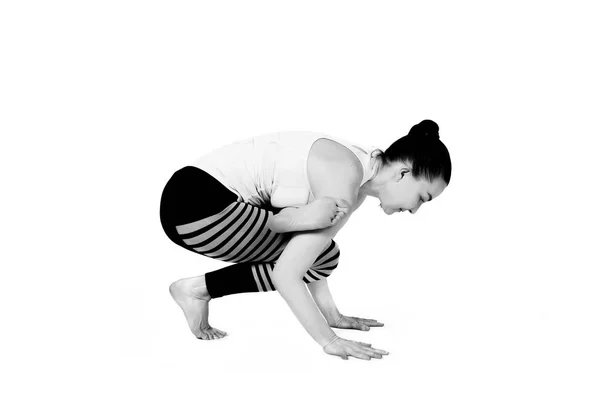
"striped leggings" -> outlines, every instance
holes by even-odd
[[[291,238],[292,233],[277,233],[267,229],[267,222],[278,210],[237,201],[237,196],[205,171],[194,166],[187,166],[174,173],[163,190],[160,206],[160,216],[162,227],[169,238],[178,245],[196,253],[223,261],[236,263],[205,274],[207,290],[212,298],[238,293],[268,291],[275,290],[271,277],[276,261]],[[337,266],[340,254],[339,246],[332,239],[302,278],[307,283],[327,278]]]

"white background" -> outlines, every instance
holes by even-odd
[[[598,251],[598,21],[591,2],[363,1],[118,1],[3,2],[0,8],[0,107],[2,206],[2,339],[3,409],[274,409],[531,410],[598,410],[600,406],[600,321]],[[328,356],[307,334],[277,293],[234,295],[211,301],[211,324],[230,333],[220,341],[196,341],[168,291],[170,282],[226,266],[173,245],[161,229],[158,210],[161,191],[173,172],[209,150],[242,138],[276,131],[311,130],[384,149],[425,118],[436,121],[453,161],[452,181],[444,193],[415,214],[384,215],[376,198],[368,198],[337,237],[342,258],[329,283],[342,314],[380,319],[386,325],[367,332],[344,330],[337,333],[392,352],[381,360],[366,361]]]

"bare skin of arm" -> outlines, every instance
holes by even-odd
[[[348,359],[348,356],[369,360],[373,358],[380,358],[388,352],[373,348],[368,344],[341,338],[335,334],[321,313],[302,280],[304,274],[335,235],[343,226],[348,219],[351,213],[347,213],[336,225],[312,231],[295,232],[280,256],[271,277],[276,289],[286,302],[298,320],[315,341],[321,345],[326,353]],[[317,198],[329,197],[345,199],[353,210],[358,198],[358,185],[360,181],[360,177],[355,170],[343,168],[333,175],[346,176],[347,180],[333,178],[315,188],[314,192]],[[327,298],[317,298],[323,304],[327,303]]]
[[[297,207],[288,207],[284,208],[277,214],[271,217],[268,222],[268,228],[273,231],[279,233],[316,230],[329,227],[336,224],[349,212],[350,204],[342,198],[324,197],[316,200],[308,204]]]
[[[320,207],[309,209],[308,205],[297,207],[288,207],[283,209],[269,220],[269,229],[279,233],[314,230],[337,224],[346,215],[350,214],[360,207],[366,198],[366,194],[359,194],[356,204],[350,209],[349,204],[342,199],[327,197],[315,200],[312,205],[329,200],[329,205],[325,204]],[[367,331],[373,326],[381,326],[385,325],[376,320],[342,315],[335,304],[326,279],[310,283],[307,286],[316,304],[330,327],[346,329],[356,329]],[[345,223],[346,219],[338,228],[338,232]],[[336,213],[331,222],[332,214]]]
[[[315,282],[308,283],[307,286],[314,300],[329,326],[334,327],[342,316],[334,302],[328,287],[327,279],[323,279]],[[357,198],[355,205],[351,207],[347,215],[347,218],[343,218],[342,222],[337,226],[335,231],[332,235],[332,239],[338,233],[348,220],[352,214],[363,202],[366,196],[362,195]]]
[[[329,290],[327,279],[323,279],[323,280],[312,282],[307,285],[312,296],[327,322],[329,326],[335,326],[342,317],[337,307]],[[345,224],[354,211],[356,211],[364,201],[367,195],[359,195],[353,207],[349,210],[348,217],[344,219],[340,226],[336,227],[337,229],[332,238],[338,233]]]
[[[276,289],[286,302],[296,317],[315,341],[324,347],[338,338],[323,317],[302,280],[303,276],[313,263],[321,251],[325,248],[336,233],[343,227],[350,216],[350,212],[342,217],[339,224],[317,230],[295,232],[278,259],[271,277]],[[357,197],[350,188],[340,193],[347,198],[348,209],[351,211],[353,203]],[[326,196],[319,196],[312,204],[322,199],[329,200]]]
[[[316,304],[330,327],[334,328],[351,329],[355,329],[367,331],[373,326],[380,327],[384,325],[376,320],[342,315],[336,305],[329,289],[327,279],[308,283],[307,286]],[[350,211],[349,215],[358,209],[362,204],[366,198],[366,194],[359,195],[356,203]],[[342,225],[343,226],[347,220],[347,218]]]

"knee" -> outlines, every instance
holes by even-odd
[[[324,249],[311,268],[320,271],[326,272],[329,274],[336,268],[341,254],[340,249],[337,243],[332,239],[329,245],[324,248]]]

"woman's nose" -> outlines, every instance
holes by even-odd
[[[411,209],[408,211],[412,214],[416,214],[416,213],[420,207],[422,205],[418,205],[412,209]]]

